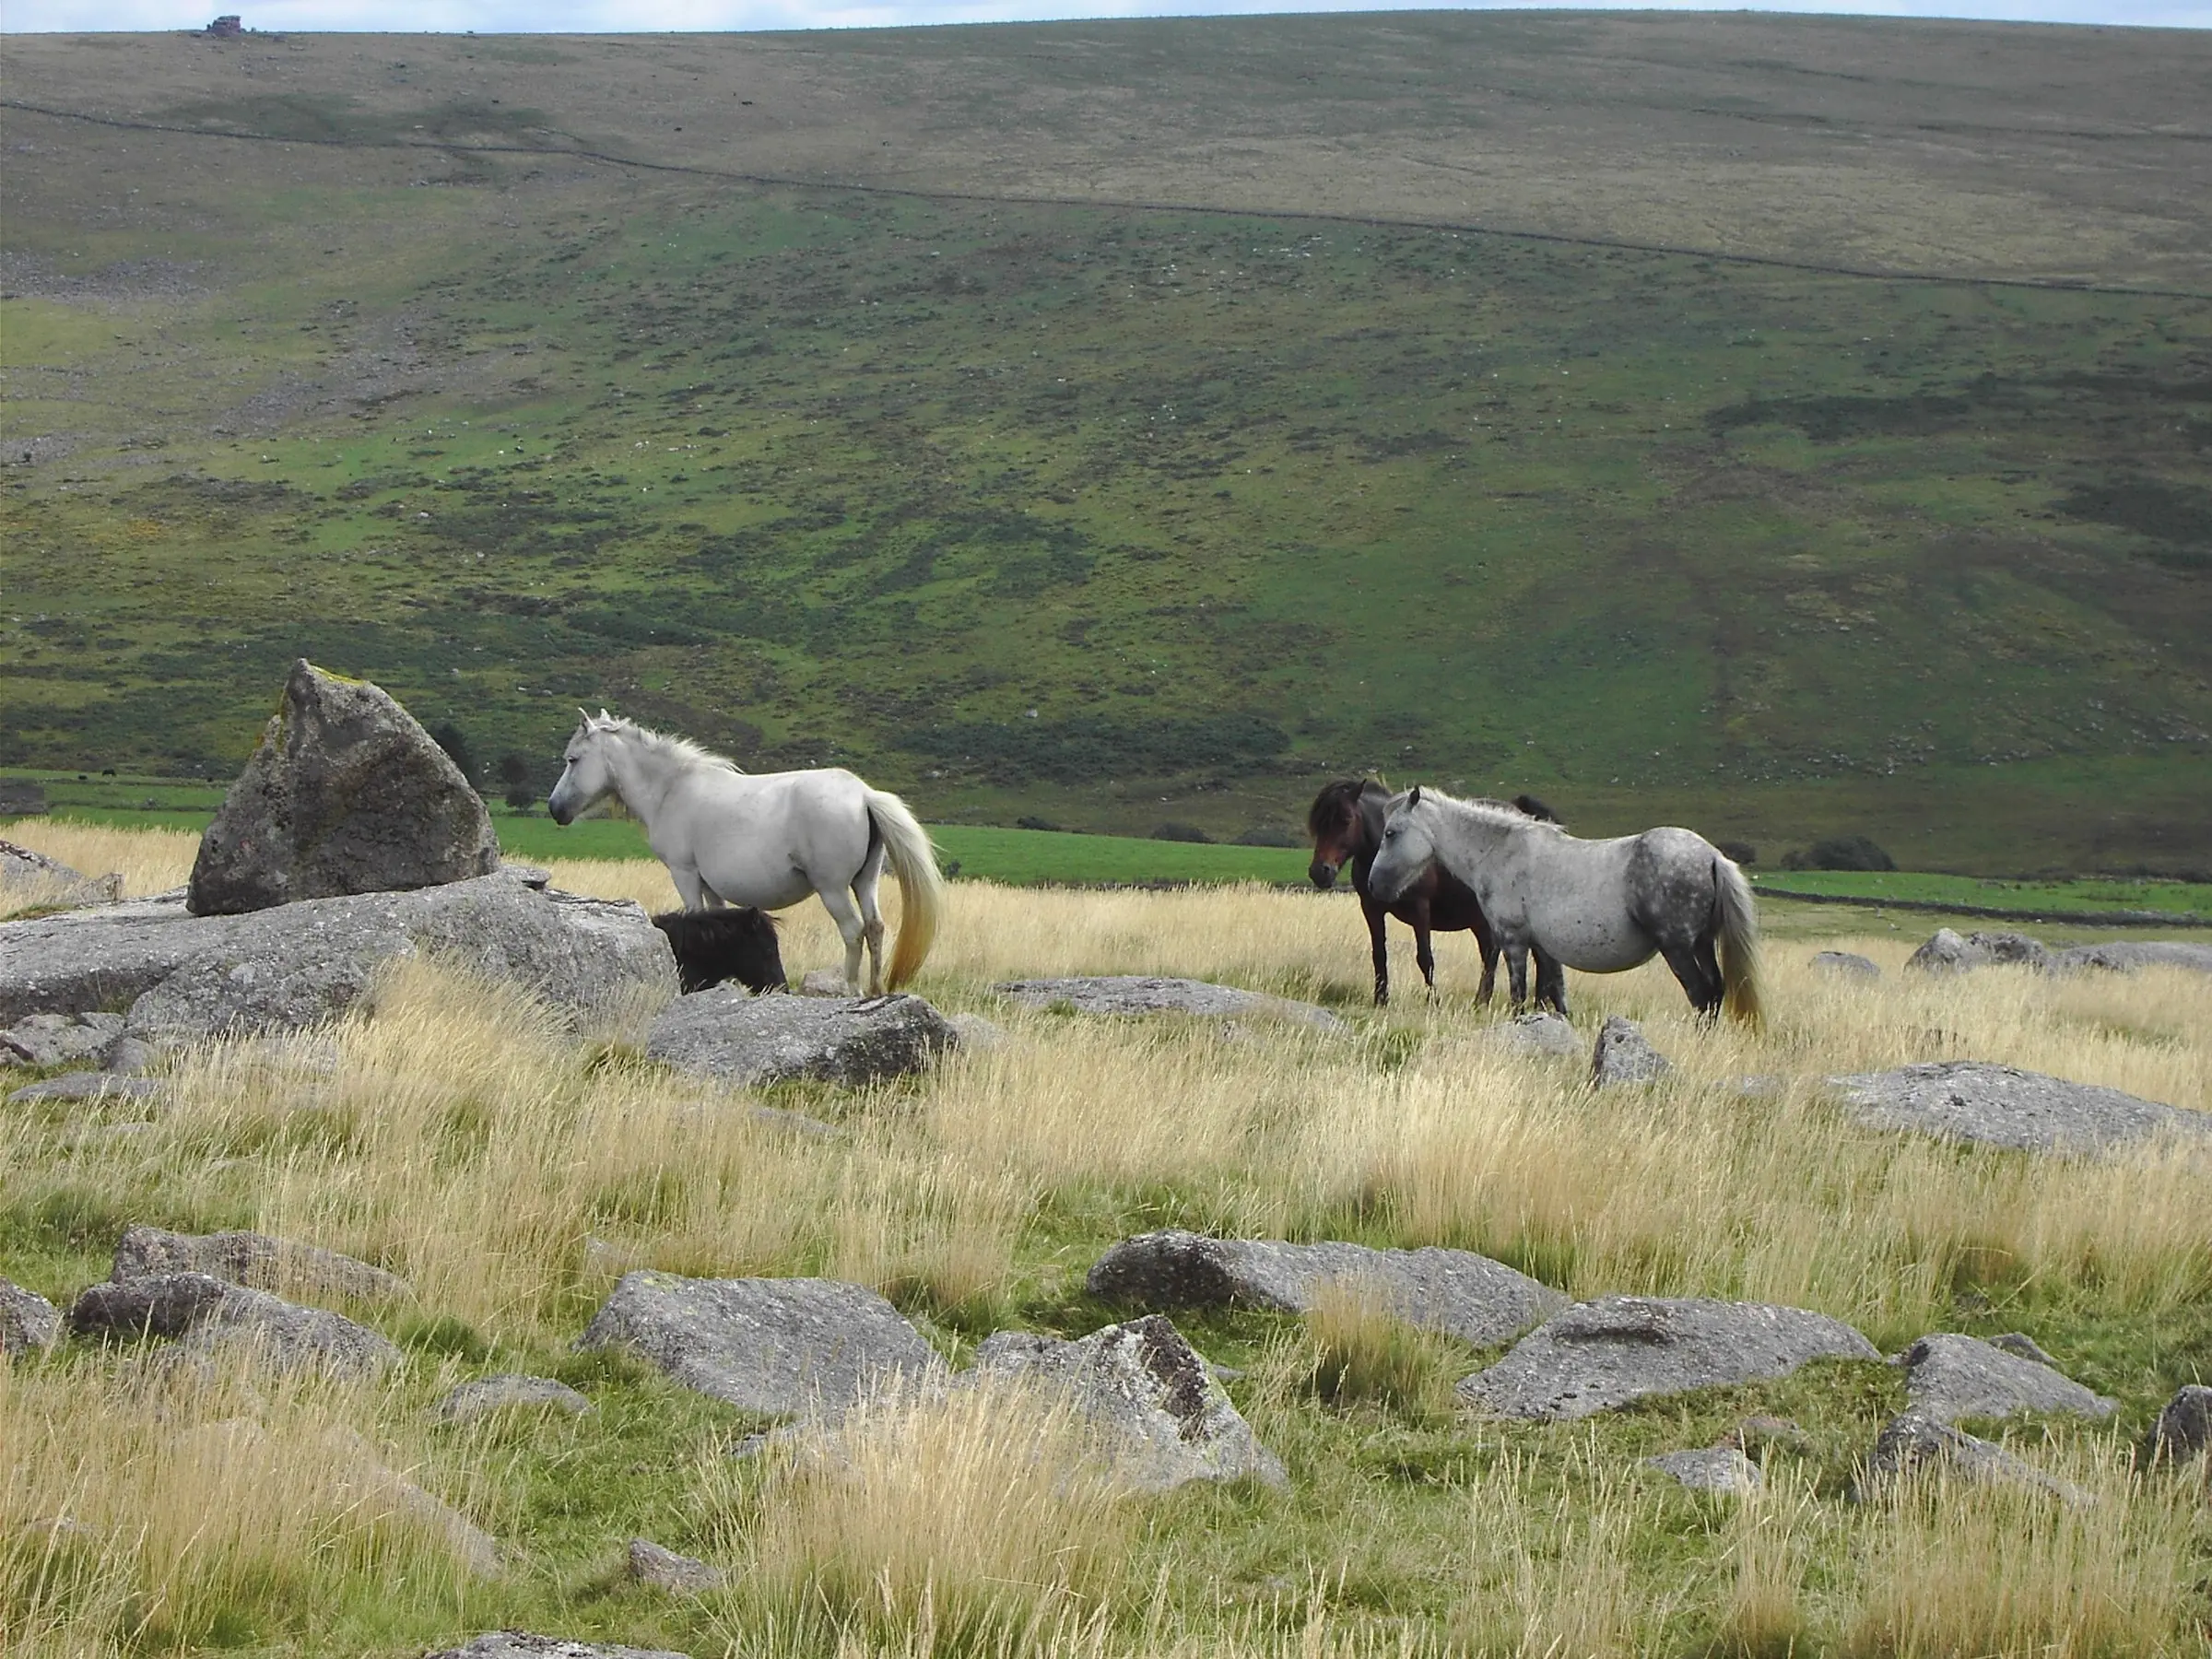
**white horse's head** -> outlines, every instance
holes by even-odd
[[[1435,855],[1434,841],[1422,806],[1422,792],[1418,784],[1405,794],[1393,799],[1386,810],[1381,850],[1370,865],[1366,887],[1371,899],[1384,904],[1395,902],[1429,865]]]
[[[603,709],[597,717],[580,708],[582,722],[565,747],[563,771],[547,798],[548,812],[557,824],[565,826],[618,787],[609,754],[614,735],[623,724]]]

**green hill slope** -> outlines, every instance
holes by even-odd
[[[2212,303],[2194,298],[1863,276],[1423,226],[806,187],[582,159],[543,109],[409,84],[413,42],[378,42],[395,66],[355,92],[143,88],[120,125],[8,110],[8,138],[41,159],[8,177],[6,587],[0,763],[231,771],[294,654],[374,677],[488,758],[515,751],[547,768],[581,702],[602,703],[725,747],[751,767],[852,763],[946,819],[1007,822],[1019,814],[1137,833],[1172,818],[1224,835],[1295,821],[1318,778],[1371,765],[1471,790],[1536,790],[1590,831],[1668,818],[1781,846],[1841,829],[1873,833],[1910,865],[1991,870],[2202,866],[2212,808]],[[73,83],[61,57],[41,62],[49,109]]]

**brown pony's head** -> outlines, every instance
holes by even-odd
[[[1309,811],[1308,829],[1314,843],[1314,856],[1308,872],[1317,888],[1331,888],[1340,868],[1359,851],[1362,839],[1361,796],[1367,786],[1365,780],[1350,779],[1330,783],[1320,792]]]

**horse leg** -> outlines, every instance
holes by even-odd
[[[1431,942],[1431,912],[1428,900],[1422,899],[1414,905],[1413,926],[1415,935],[1417,965],[1430,992],[1434,993],[1434,959]]]
[[[1386,935],[1387,912],[1384,908],[1362,896],[1362,906],[1371,935],[1371,955],[1374,982],[1374,1004],[1378,1006],[1387,1006],[1389,999],[1389,977]]]
[[[1472,927],[1481,960],[1481,974],[1475,1000],[1476,1007],[1485,1006],[1492,1000],[1499,952],[1495,936],[1478,912]],[[1541,987],[1541,966],[1539,962],[1539,991]]]
[[[705,908],[704,899],[707,892],[703,880],[696,867],[687,866],[668,866],[668,873],[677,891],[682,909],[688,912],[696,912]]]
[[[882,955],[886,930],[879,910],[878,889],[884,857],[883,850],[879,842],[854,878],[853,889],[863,921],[863,936],[867,953],[869,968],[868,994],[878,995],[883,992]]]
[[[818,896],[836,924],[845,947],[844,976],[848,993],[854,995],[861,994],[860,979],[863,945],[865,928],[863,917],[851,894],[833,886],[817,888]]]
[[[1716,1018],[1723,1002],[1724,983],[1715,965],[1709,973],[1695,943],[1663,939],[1660,948],[1665,959],[1688,995],[1701,1020]],[[1702,954],[1710,959],[1712,952],[1709,943]]]
[[[1536,1004],[1539,1008],[1548,1006],[1563,1018],[1568,1016],[1563,967],[1558,960],[1532,947],[1536,968]]]
[[[1510,1007],[1512,1012],[1517,1015],[1526,1010],[1528,1006],[1528,946],[1525,940],[1509,939],[1501,944],[1508,971]]]

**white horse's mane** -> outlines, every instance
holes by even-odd
[[[1535,818],[1512,803],[1486,797],[1462,798],[1427,785],[1420,785],[1423,802],[1433,799],[1461,809],[1480,819],[1502,827],[1540,827],[1562,833],[1562,826],[1553,821]]]
[[[610,715],[603,711],[597,717],[585,713],[585,726],[590,731],[627,736],[664,756],[689,767],[717,769],[742,774],[743,769],[733,760],[687,738],[652,730],[627,717]]]

